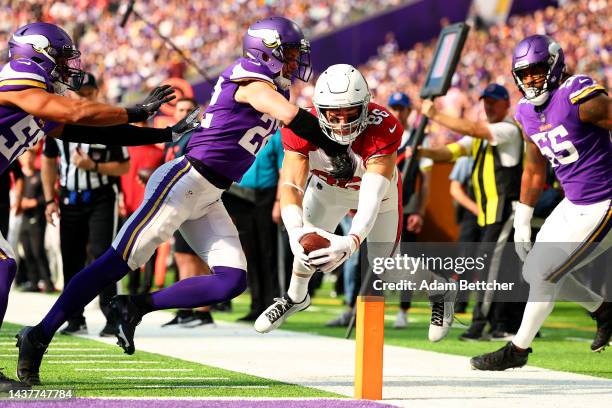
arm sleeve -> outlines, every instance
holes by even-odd
[[[320,127],[318,119],[313,115],[305,110],[300,108],[296,116],[286,127],[291,130],[294,134],[320,148],[323,149],[328,156],[334,157],[347,152],[347,147],[334,142],[325,135]]]
[[[299,153],[305,156],[308,156],[309,152],[318,149],[313,144],[296,135],[293,131],[287,128],[282,128],[281,131],[282,144],[285,150]]]
[[[131,125],[122,125],[102,127],[98,127],[75,125],[65,125],[62,134],[58,138],[65,141],[95,144],[101,144],[111,146],[131,146],[146,145],[169,142],[172,140],[172,132],[170,127],[162,129],[138,127]]]

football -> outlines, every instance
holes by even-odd
[[[315,232],[310,232],[305,234],[301,237],[299,241],[300,245],[304,248],[304,252],[307,256],[311,252],[319,249],[326,248],[330,247],[330,241],[327,239],[321,236]]]

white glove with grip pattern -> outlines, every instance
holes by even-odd
[[[534,212],[534,208],[525,204],[519,202],[516,206],[513,225],[515,230],[514,237],[515,250],[520,259],[524,262],[528,254],[532,247],[531,238],[531,220]]]
[[[328,273],[336,269],[354,253],[359,247],[359,239],[354,235],[340,236],[320,230],[316,232],[330,241],[330,245],[328,248],[324,248],[313,251],[308,255],[309,263],[324,273]]]

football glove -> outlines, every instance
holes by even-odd
[[[173,142],[177,142],[183,135],[197,129],[200,125],[199,117],[201,109],[202,108],[198,107],[189,112],[186,116],[171,127],[172,133],[172,138]]]
[[[174,94],[174,89],[169,85],[165,85],[163,86],[159,86],[153,89],[145,99],[142,104],[138,104],[131,108],[127,108],[128,118],[128,123],[140,122],[145,121],[157,113],[162,104],[166,103],[176,98]]]
[[[311,252],[308,256],[309,264],[315,267],[323,273],[327,273],[331,272],[337,268],[353,254],[358,248],[358,239],[354,235],[342,236],[335,235],[322,230],[318,230],[317,233],[330,241],[330,245],[328,248],[324,248]]]
[[[533,215],[534,208],[519,202],[515,210],[514,221],[513,225],[515,230],[514,237],[515,250],[520,259],[524,262],[528,253],[532,249],[531,236],[531,219]]]

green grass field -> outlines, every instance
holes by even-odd
[[[534,351],[529,357],[529,364],[538,367],[608,378],[612,378],[612,347],[601,353],[591,353],[590,344],[595,332],[595,323],[580,306],[572,303],[557,303],[554,312],[547,320],[542,331],[542,338],[537,338],[532,347]],[[503,342],[460,342],[457,337],[466,329],[456,322],[447,339],[439,343],[430,343],[427,339],[430,311],[427,303],[414,303],[409,313],[409,328],[401,330],[393,329],[392,325],[398,309],[398,302],[387,302],[385,317],[385,344],[472,357],[476,355],[496,350],[503,346]],[[340,299],[330,297],[330,283],[325,283],[317,293],[310,308],[291,317],[282,327],[283,329],[335,337],[344,337],[346,332],[345,328],[329,328],[324,326],[326,322],[339,315],[344,309]],[[249,301],[248,295],[243,295],[233,301],[233,313],[214,313],[216,319],[233,321],[247,312]],[[471,314],[461,314],[456,317],[462,322],[469,325]]]
[[[314,389],[288,384],[151,353],[140,351],[132,356],[125,355],[118,347],[79,337],[57,335],[51,344],[41,367],[41,379],[44,385],[39,388],[72,390],[73,396],[79,397],[162,397],[265,397],[269,398],[286,397],[313,398],[318,397],[342,397],[335,394]],[[0,334],[0,366],[5,374],[14,378],[17,353],[14,336],[21,327],[10,323],[5,323]]]

